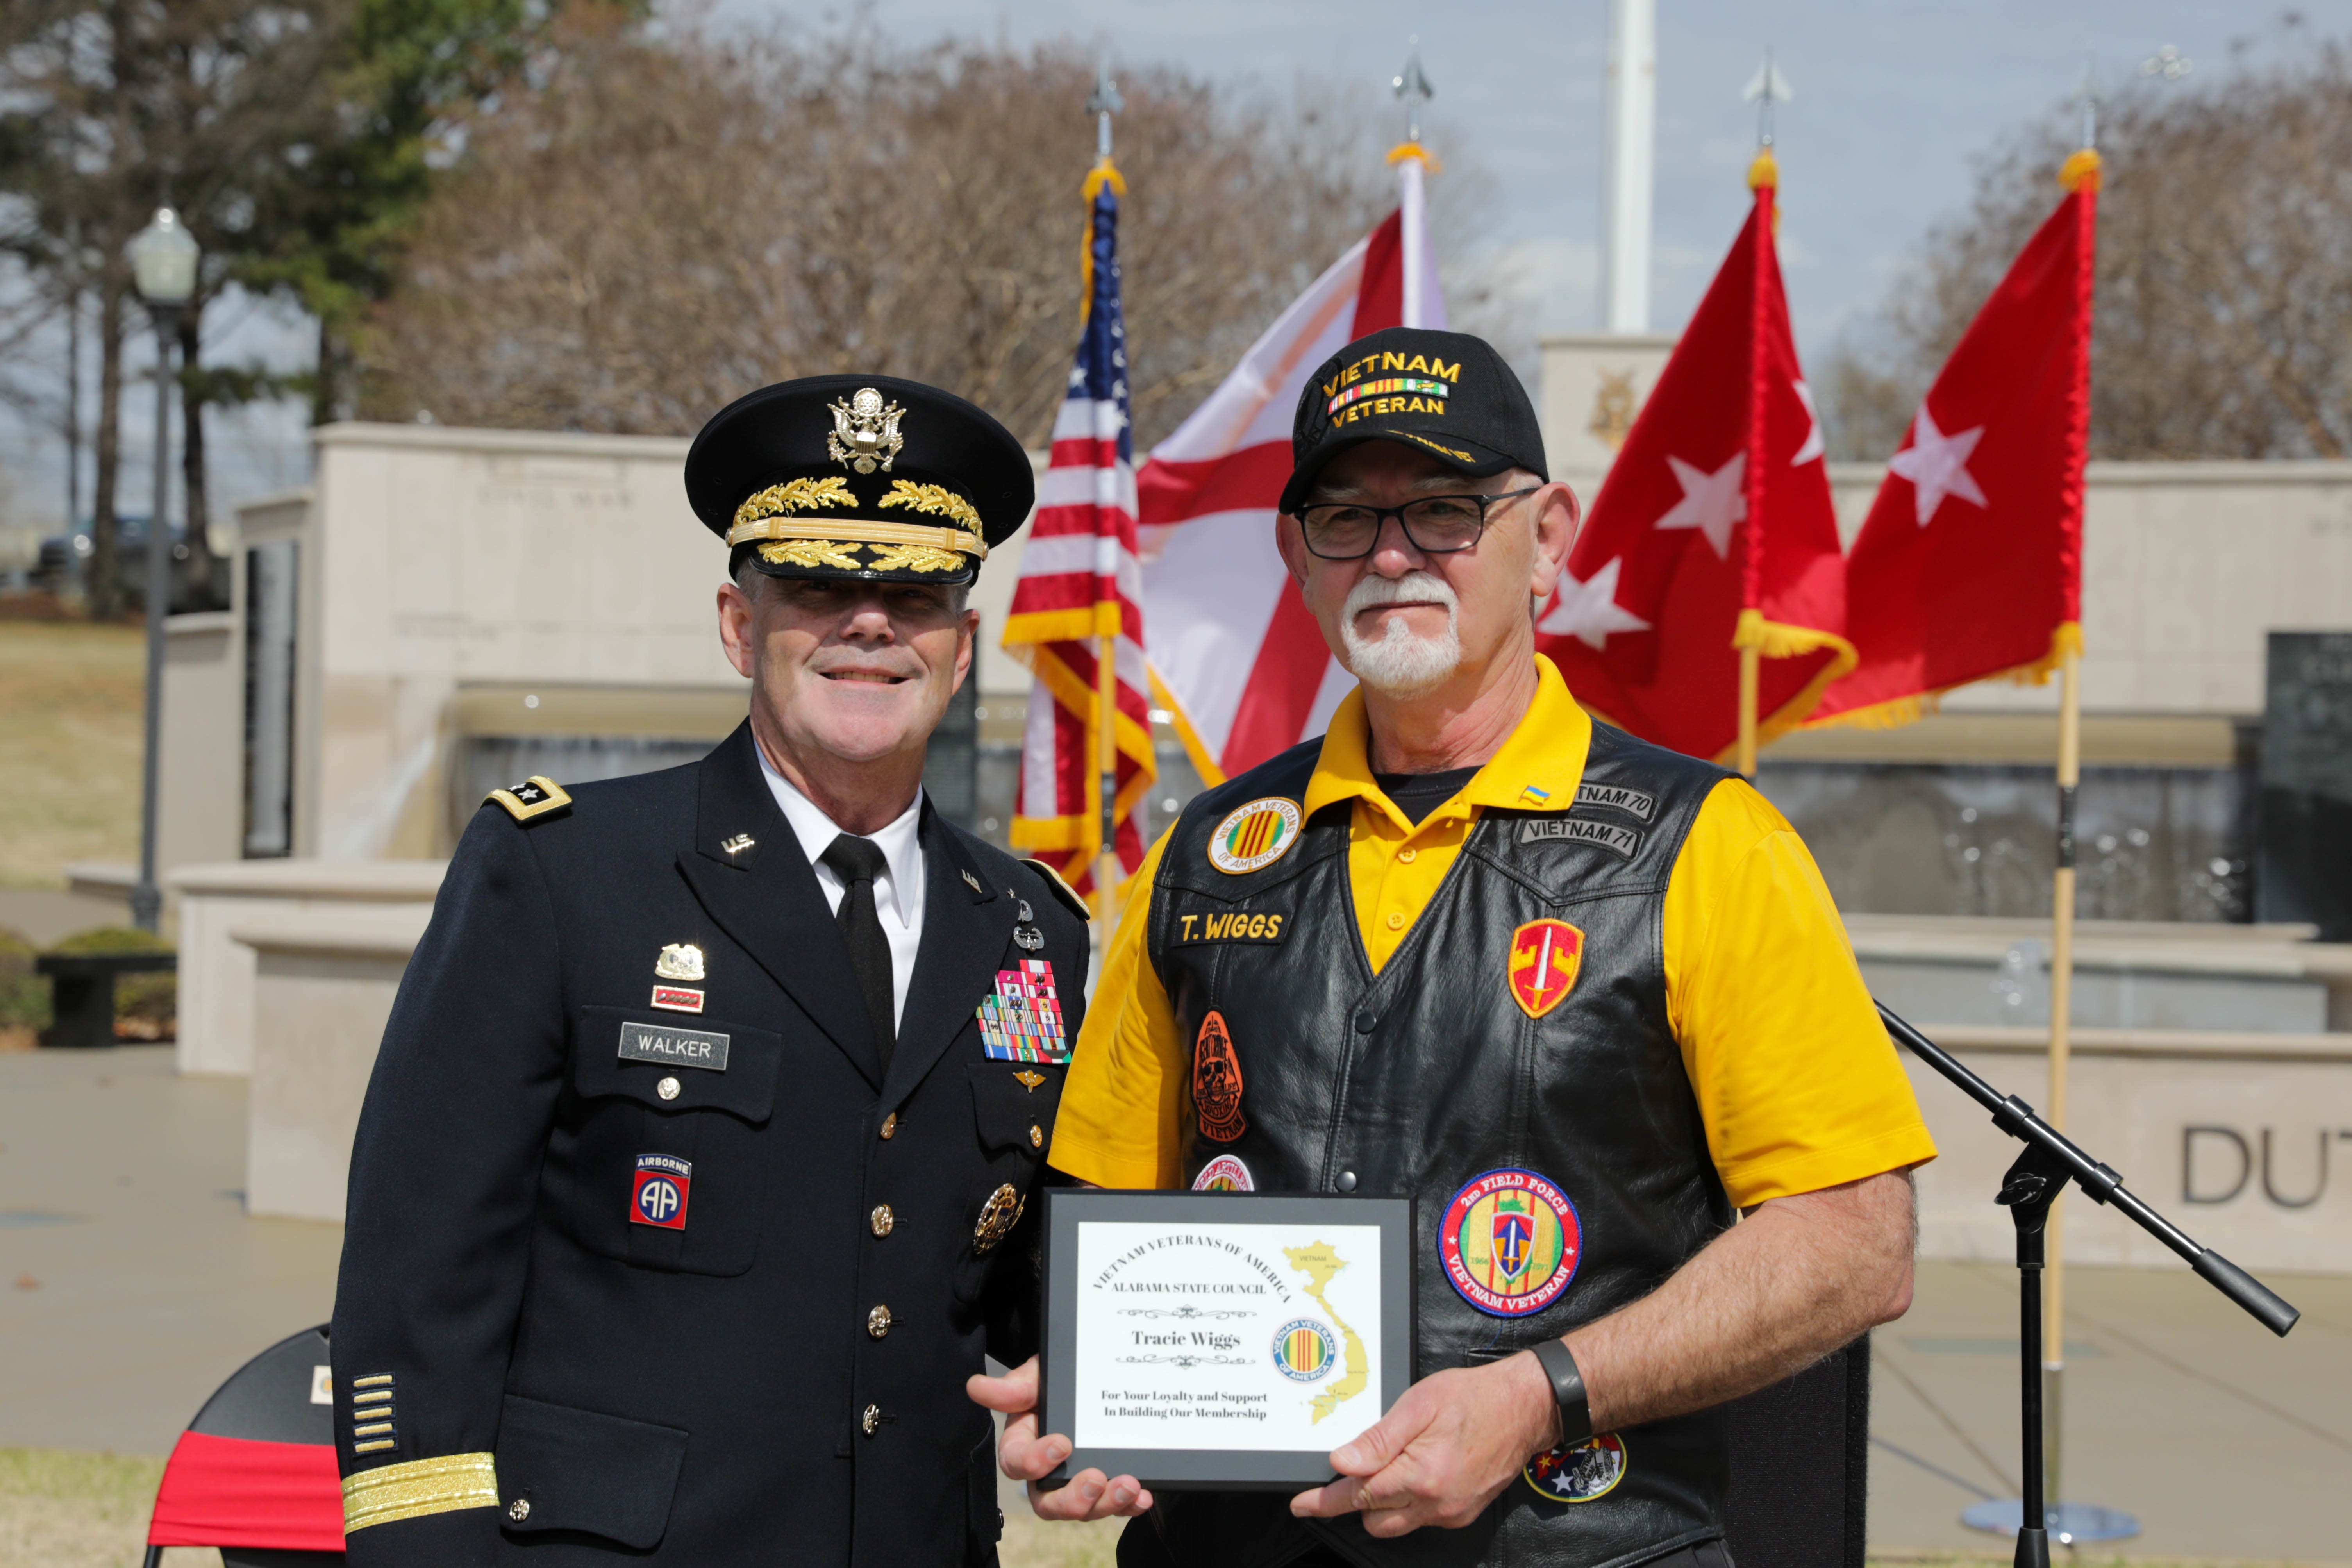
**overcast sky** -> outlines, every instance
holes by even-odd
[[[1739,96],[1769,47],[1796,94],[1779,112],[1783,257],[1801,353],[1814,360],[1896,286],[1928,227],[1964,206],[1976,160],[2015,128],[2070,99],[2089,57],[2112,89],[2169,43],[2189,58],[2193,81],[2228,75],[2234,40],[2252,37],[2264,55],[2276,51],[2280,9],[2203,0],[1970,0],[1956,5],[1885,0],[1660,0],[1654,330],[1674,331],[1686,317],[1738,226],[1748,199],[1742,177],[1756,138],[1755,110]],[[1494,177],[1501,201],[1491,232],[1440,237],[1449,262],[1506,267],[1520,281],[1538,331],[1594,328],[1605,0],[871,0],[871,24],[902,43],[955,35],[1022,43],[1073,37],[1129,60],[1174,63],[1205,78],[1284,91],[1303,76],[1386,84],[1415,34],[1434,90],[1431,138],[1442,157],[1451,142]],[[219,424],[221,502],[300,479],[304,463],[299,416],[257,411]],[[61,488],[52,445],[0,429],[0,455],[19,493],[0,502],[16,516],[58,515],[45,495]],[[838,25],[844,7],[786,0],[717,0],[721,24]],[[252,320],[231,337],[227,319],[211,326],[220,359],[300,353],[303,336]],[[2298,7],[2311,34],[2352,36],[2352,0],[2314,0]],[[126,461],[126,508],[144,508],[146,450],[135,434]],[[148,423],[141,399],[132,431]]]
[[[2206,0],[1658,0],[1657,180],[1653,328],[1673,331],[1685,320],[1744,216],[1757,115],[1740,95],[1769,47],[1797,96],[1779,110],[1783,253],[1801,352],[1819,355],[1852,316],[1876,304],[1931,224],[1963,206],[1975,159],[2011,129],[2070,100],[2090,58],[2112,89],[2170,43],[2206,78],[2227,73],[2233,38],[2274,38],[2281,8]],[[1504,248],[1542,284],[1540,331],[1595,328],[1606,0],[873,0],[869,12],[885,35],[907,41],[953,34],[1029,42],[1076,37],[1128,58],[1173,62],[1212,79],[1253,79],[1279,90],[1303,73],[1386,84],[1415,35],[1435,94],[1433,142],[1458,141],[1497,182],[1505,208],[1493,234],[1446,237],[1450,261]],[[843,9],[787,0],[719,0],[719,16],[823,24]],[[2352,0],[2300,5],[2307,30],[2340,36],[2352,29]]]

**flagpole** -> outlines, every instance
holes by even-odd
[[[2053,877],[2048,1119],[2062,1132],[2066,1125],[2071,1050],[2071,999],[2077,886],[2076,806],[2080,771],[2080,637],[2068,637],[2059,648],[2060,718],[2057,767],[2058,805]],[[2063,1201],[2052,1205],[2046,1228],[2043,1388],[2045,1495],[2052,1504],[2063,1506],[2061,1477],[2064,1356]],[[2098,97],[2094,67],[2087,65],[2078,94],[2082,110],[2081,147],[2060,178],[2074,190],[2087,179],[2096,192],[2096,136]],[[2087,457],[2088,314],[2080,325],[2084,340],[2078,344],[2078,405],[2071,414],[2076,427],[2075,489],[2081,492],[2081,461]],[[2086,306],[2095,280],[2089,226],[2095,218],[2086,216],[2078,285]]]
[[[1748,171],[1748,184],[1765,207],[1756,233],[1756,278],[1752,291],[1749,343],[1750,398],[1746,481],[1748,538],[1743,606],[1733,638],[1738,658],[1736,769],[1742,777],[1756,776],[1763,628],[1755,600],[1755,531],[1761,527],[1765,473],[1764,411],[1765,407],[1763,256],[1773,243],[1773,226],[1777,220],[1777,162],[1774,155],[1774,104],[1792,96],[1768,50],[1761,67],[1743,95],[1759,105],[1758,153]]]
[[[2054,1130],[2065,1131],[2069,1074],[2073,942],[2076,899],[2075,806],[2080,767],[2079,654],[2071,643],[2061,652],[2061,700],[2057,780],[2059,799],[2053,894],[2047,1119]],[[2062,1203],[2053,1203],[2047,1218],[2044,1318],[2045,1495],[2054,1502],[2061,1500],[2059,1445],[2064,1359],[2063,1252],[2061,1243]]]
[[[1099,802],[1099,839],[1094,874],[1098,942],[1105,952],[1117,923],[1122,868],[1118,852],[1116,699],[1116,646],[1120,629],[1120,609],[1116,598],[1107,602],[1097,598],[1098,628],[1095,711]],[[1087,107],[1097,119],[1097,171],[1112,169],[1113,139],[1112,116],[1124,107],[1106,56],[1099,63],[1096,86]],[[1092,188],[1089,184],[1089,257],[1093,242]]]
[[[1736,759],[1737,771],[1744,777],[1753,779],[1757,770],[1757,723],[1760,682],[1760,647],[1750,645],[1738,647],[1738,725]]]

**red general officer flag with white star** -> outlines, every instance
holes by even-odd
[[[1538,647],[1556,661],[1580,701],[1635,735],[1696,756],[1726,758],[1738,737],[1738,647],[1760,647],[1759,742],[1801,723],[1827,686],[1854,663],[1844,636],[1844,575],[1819,423],[1796,353],[1773,241],[1776,171],[1768,153],[1749,172],[1755,202],[1748,222],[1679,342],[1597,495],[1556,595],[1538,619]]]
[[[1893,726],[1916,719],[1944,689],[1993,677],[2042,681],[2068,646],[2079,650],[2081,531],[2087,441],[2097,156],[2086,149],[2069,159],[2061,177],[2070,192],[2028,244],[1960,340],[1918,409],[1858,538],[1849,564],[1849,633],[1861,662],[1827,693],[1811,721]]]

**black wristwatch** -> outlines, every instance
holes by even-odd
[[[1532,1351],[1550,1382],[1561,1421],[1560,1447],[1580,1443],[1593,1435],[1587,1392],[1573,1357],[1562,1341],[1555,1337],[1535,1346]]]

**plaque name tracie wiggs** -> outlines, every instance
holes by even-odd
[[[1409,1382],[1412,1345],[1411,1201],[1402,1199],[1054,1191],[1048,1194],[1045,1379],[1046,1427],[1070,1436],[1076,1449],[1062,1474],[1098,1466],[1161,1486],[1286,1487],[1329,1478],[1328,1452],[1371,1426]]]

